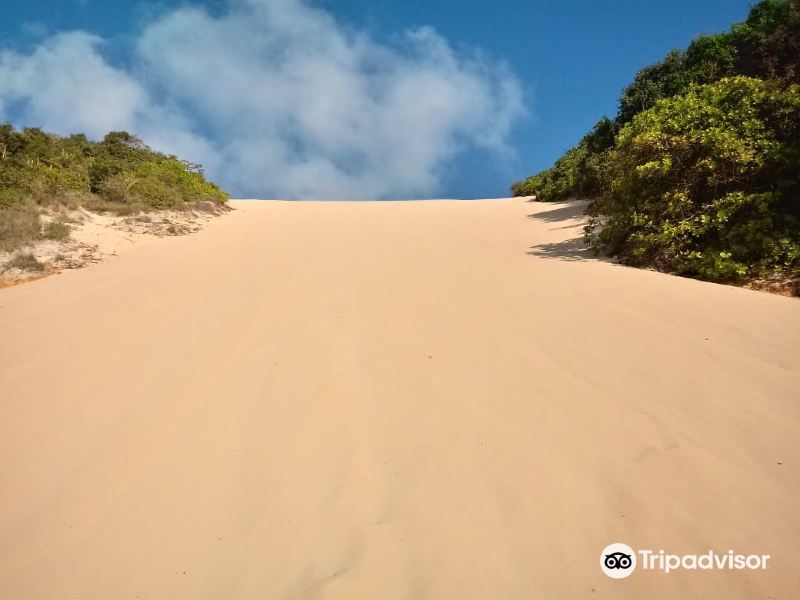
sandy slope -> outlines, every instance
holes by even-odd
[[[237,211],[193,236],[148,241],[107,263],[0,291],[0,595],[7,599],[592,598],[797,598],[800,586],[800,300],[620,267],[588,258],[579,251],[574,207],[507,200],[486,202],[346,203],[236,203]],[[773,555],[766,572],[636,572],[628,580],[609,580],[599,569],[599,550],[614,541],[680,553],[712,550]]]
[[[71,232],[67,240],[36,240],[30,245],[8,252],[0,251],[0,288],[21,284],[68,269],[82,268],[88,265],[100,262],[124,252],[130,247],[139,243],[146,237],[153,235],[160,237],[190,234],[199,230],[211,219],[228,212],[225,208],[209,203],[201,203],[186,211],[164,210],[136,216],[122,216],[94,213],[84,209],[49,211],[43,215],[46,222],[67,218]],[[38,269],[19,269],[8,264],[21,254],[32,254],[41,265]]]

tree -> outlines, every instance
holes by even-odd
[[[610,157],[610,185],[592,209],[595,216],[587,231],[597,249],[617,255],[633,265],[652,265],[661,269],[716,280],[781,272],[800,274],[800,85],[786,88],[774,83],[746,77],[736,77],[693,88],[683,95],[661,100],[622,129]]]

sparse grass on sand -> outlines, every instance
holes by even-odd
[[[8,262],[4,268],[5,270],[15,268],[27,272],[43,272],[45,268],[44,263],[40,262],[31,252],[20,252],[13,257],[11,261]]]
[[[0,288],[40,278],[47,275],[101,261],[103,256],[116,253],[117,248],[132,243],[136,236],[179,236],[199,231],[205,222],[232,209],[226,205],[208,201],[200,200],[186,203],[178,209],[157,210],[149,207],[139,207],[137,211],[113,210],[106,204],[103,211],[89,211],[79,205],[70,205],[55,202],[44,205],[36,203],[21,203],[0,209]]]
[[[46,224],[43,231],[42,235],[44,239],[56,241],[65,241],[70,238],[71,227],[65,222],[63,220],[57,219]]]
[[[37,206],[27,203],[19,203],[0,210],[0,250],[9,252],[30,244],[39,239],[41,232],[40,210]]]

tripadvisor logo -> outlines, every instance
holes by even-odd
[[[608,576],[615,579],[619,579],[627,577],[632,574],[636,567],[636,553],[628,545],[621,543],[614,543],[609,545],[601,552],[600,561],[600,565],[603,572]]]
[[[691,554],[681,555],[669,554],[664,551],[643,550],[635,551],[628,545],[621,543],[614,543],[609,545],[600,553],[600,569],[608,576],[615,579],[621,579],[630,576],[637,567],[637,557],[641,569],[661,571],[668,573],[677,570],[745,570],[766,569],[770,555],[748,555],[736,554],[731,550],[724,554],[717,554],[712,551],[708,551],[702,554]]]

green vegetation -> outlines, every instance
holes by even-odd
[[[0,250],[9,251],[39,239],[63,240],[69,236],[69,226],[62,220],[55,220],[43,226],[40,217],[42,209],[75,209],[81,207],[96,211],[132,214],[144,211],[224,204],[229,197],[220,188],[206,180],[201,167],[151,150],[136,137],[126,132],[111,132],[100,142],[89,141],[83,134],[64,138],[33,128],[16,131],[10,124],[0,125]]]
[[[540,201],[555,201],[573,197],[592,197],[598,194],[605,179],[609,152],[614,143],[617,124],[604,116],[594,127],[592,131],[585,136],[577,146],[568,150],[562,157],[558,159],[553,167],[512,186],[512,193],[516,196],[535,196]]]
[[[659,63],[643,68],[622,94],[616,119],[603,119],[578,144],[557,161],[553,167],[511,187],[514,195],[534,195],[538,201],[553,201],[573,197],[592,198],[587,239],[597,251],[617,256],[624,262],[710,280],[729,281],[760,278],[800,280],[800,1],[764,0],[753,8],[746,22],[734,25],[730,32],[697,38],[685,51],[672,51]]]
[[[800,255],[800,143],[800,85],[783,88],[771,81],[742,77],[723,79],[716,83],[692,88],[685,94],[660,101],[652,108],[637,115],[618,135],[615,150],[609,156],[609,187],[594,203],[589,231],[597,231],[597,246],[628,258],[630,264],[651,265],[664,270],[710,279],[735,279],[751,272],[766,275],[773,269],[797,268]]]
[[[45,239],[57,241],[63,241],[69,238],[71,229],[68,224],[61,220],[56,220],[48,223],[44,227],[42,235]]]

